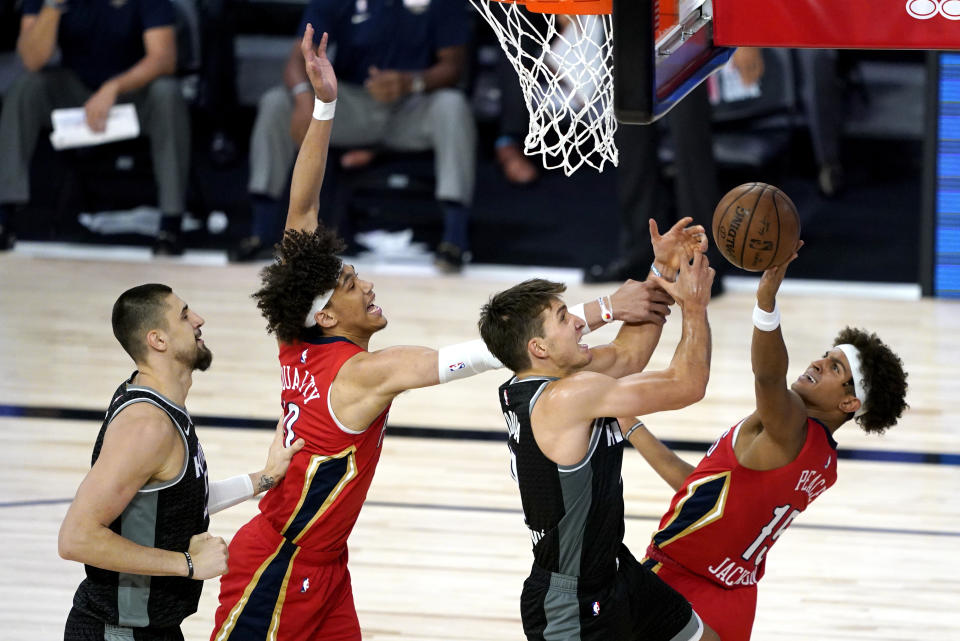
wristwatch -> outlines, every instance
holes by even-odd
[[[426,87],[424,76],[422,73],[416,73],[416,72],[412,74],[411,79],[410,89],[412,94],[420,94],[425,91]]]

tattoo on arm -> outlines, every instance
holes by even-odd
[[[268,490],[272,488],[276,483],[274,477],[269,475],[263,474],[260,478],[257,487],[257,494]]]

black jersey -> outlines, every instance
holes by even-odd
[[[164,410],[170,417],[184,443],[186,455],[182,469],[177,477],[168,481],[149,484],[140,489],[118,518],[109,526],[114,532],[141,545],[175,551],[187,551],[191,537],[208,529],[209,519],[207,511],[208,489],[207,466],[191,419],[186,410],[152,389],[132,385],[136,373],[117,388],[94,446],[91,465],[98,459],[107,427],[118,413],[133,403],[148,402]],[[136,575],[104,570],[86,564],[86,578],[79,586],[74,598],[74,607],[83,613],[111,625],[134,628],[178,626],[183,619],[196,611],[202,588],[202,581],[178,577]]]
[[[530,418],[537,399],[554,378],[533,377],[520,380],[515,377],[499,388],[501,406],[507,423],[514,478],[518,481],[525,520],[532,536],[535,565],[550,572],[579,577],[599,577],[616,572],[616,558],[622,542],[624,530],[624,513],[621,469],[624,441],[618,421],[614,418],[596,418],[592,424],[588,453],[576,465],[564,466],[554,463],[539,448],[533,435]]]

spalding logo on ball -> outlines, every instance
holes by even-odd
[[[800,224],[798,212],[793,202],[782,190],[765,183],[755,182],[741,185],[729,191],[719,202],[714,213],[712,229],[715,242],[722,255],[734,265],[748,271],[761,271],[786,262],[794,252],[800,235]]]

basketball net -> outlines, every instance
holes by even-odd
[[[524,141],[524,152],[531,156],[540,155],[545,169],[561,168],[568,176],[585,164],[602,172],[605,162],[618,163],[618,152],[613,139],[618,124],[613,111],[612,44],[612,19],[610,14],[590,15],[535,13],[509,0],[470,0],[493,29],[502,48],[518,75],[526,106],[530,116],[529,129]]]

